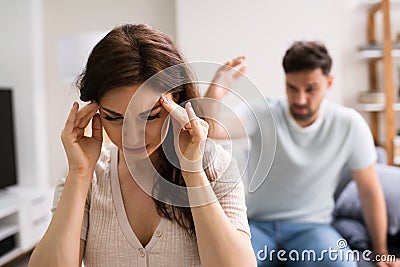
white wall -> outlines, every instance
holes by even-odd
[[[45,34],[46,68],[46,93],[48,100],[47,110],[49,115],[49,124],[48,133],[50,145],[51,183],[55,183],[59,177],[65,175],[67,166],[65,154],[60,139],[60,134],[69,110],[74,100],[78,100],[79,96],[77,90],[62,80],[59,74],[57,59],[57,42],[62,37],[96,31],[108,31],[118,25],[125,23],[146,23],[168,34],[173,37],[175,36],[174,5],[173,0],[148,0],[144,1],[136,0],[121,0],[117,1],[97,0],[82,1],[74,0],[65,1],[55,0],[44,0],[44,16],[45,20],[44,29]]]
[[[0,31],[1,35],[0,50],[0,86],[13,87],[14,101],[17,160],[18,181],[20,185],[26,186],[39,185],[46,185],[49,176],[48,167],[48,144],[46,136],[46,123],[45,104],[43,81],[43,62],[42,31],[41,0],[1,0],[0,5]]]
[[[176,0],[177,36],[179,44],[183,49],[190,60],[208,60],[223,63],[234,56],[243,55],[247,56],[248,74],[260,88],[265,95],[276,96],[284,93],[284,79],[281,61],[285,51],[294,40],[319,40],[326,44],[334,60],[333,73],[336,77],[335,85],[328,97],[334,101],[341,103],[351,102],[358,90],[366,88],[367,84],[366,73],[367,69],[365,64],[355,58],[356,47],[364,43],[366,36],[366,10],[360,7],[355,1],[343,0],[306,0],[254,1],[226,0],[215,1],[209,0],[198,1],[194,0]]]

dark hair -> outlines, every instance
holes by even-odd
[[[88,59],[86,67],[76,83],[80,91],[82,101],[94,101],[99,102],[104,93],[111,89],[123,86],[130,86],[143,83],[151,77],[164,69],[186,62],[170,38],[165,34],[147,25],[141,24],[132,25],[128,24],[113,29],[94,47]],[[175,221],[186,230],[189,235],[195,236],[194,224],[190,207],[181,207],[170,205],[155,199],[157,211],[159,215]],[[169,163],[161,147],[156,151],[163,163],[157,170],[160,175],[170,182],[182,186],[186,186],[180,170]],[[176,70],[163,72],[162,76],[155,80],[151,79],[153,85],[160,87],[167,87],[169,82],[176,84],[176,79],[188,81],[191,72],[184,65]],[[195,83],[186,83],[171,90],[179,104],[190,99],[200,97]]]
[[[283,59],[283,66],[285,73],[304,71],[314,70],[320,68],[325,76],[330,73],[332,62],[332,60],[324,44],[314,41],[297,41],[287,50]]]

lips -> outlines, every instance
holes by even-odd
[[[305,114],[309,113],[310,110],[309,107],[310,106],[298,105],[295,104],[291,106],[292,112],[296,113],[297,114]]]
[[[294,109],[296,113],[304,114],[308,112],[308,109],[306,108],[296,108]]]
[[[128,147],[124,146],[123,148],[125,148],[123,149],[130,153],[137,154],[144,152],[147,149],[148,145],[145,146],[133,148]]]

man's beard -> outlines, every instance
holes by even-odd
[[[306,122],[313,118],[316,113],[316,111],[310,110],[312,109],[308,106],[301,106],[294,104],[293,103],[290,107],[290,113],[295,120],[298,121]],[[296,113],[295,110],[297,108],[307,109],[307,112],[305,113]]]

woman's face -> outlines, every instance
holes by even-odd
[[[126,86],[115,88],[106,92],[102,97],[99,104],[101,121],[104,128],[110,139],[120,150],[124,149],[126,153],[130,153],[134,156],[136,155],[141,158],[151,156],[161,144],[168,128],[163,125],[168,115],[167,111],[160,105],[159,99],[161,94],[155,90],[134,85],[135,86]],[[172,96],[170,92],[164,95],[172,101]]]

